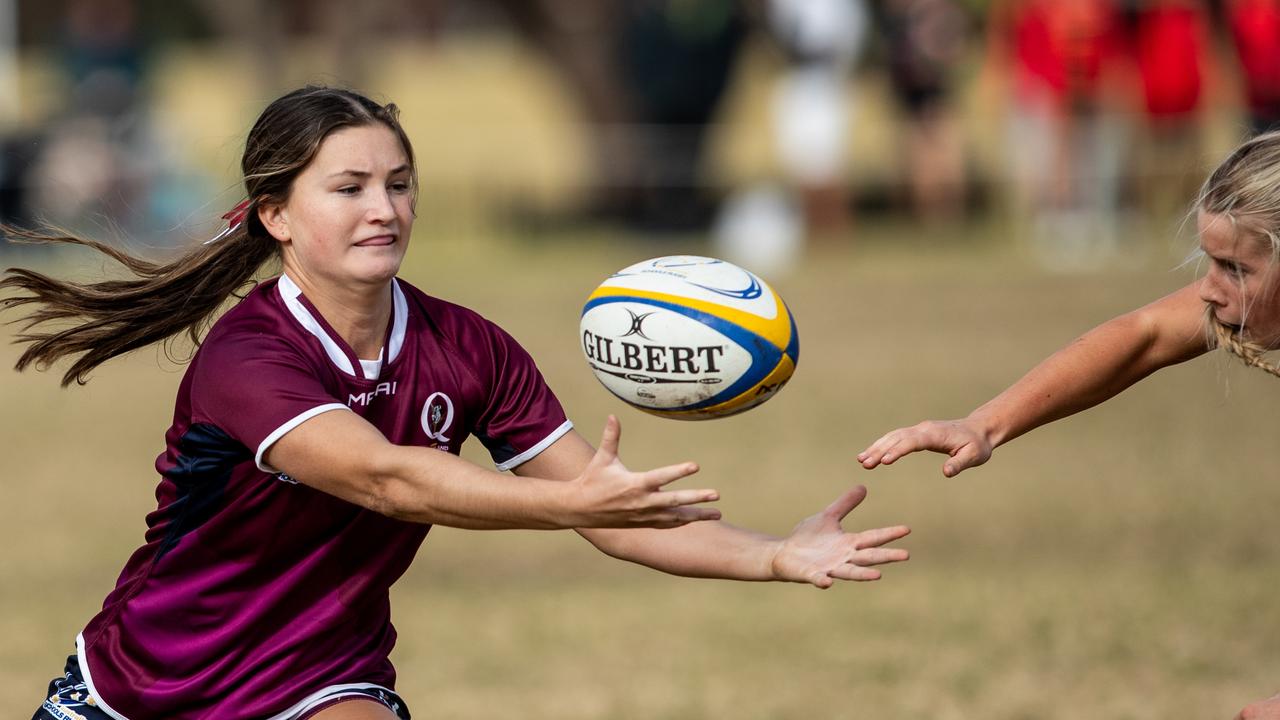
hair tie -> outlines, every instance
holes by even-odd
[[[251,203],[250,199],[246,198],[229,211],[220,216],[228,221],[228,226],[212,238],[202,243],[206,245],[220,241],[234,232],[241,226]]]

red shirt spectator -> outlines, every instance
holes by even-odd
[[[1106,68],[1122,55],[1124,46],[1121,18],[1118,9],[1111,0],[1074,0],[1070,2],[1055,0],[1022,0],[1008,5],[1001,10],[1007,15],[998,21],[1003,27],[1014,64],[1014,81],[1017,92],[1024,97],[1041,95],[1047,90],[1059,106],[1081,103],[1090,104],[1098,100],[1103,88]]]
[[[1227,18],[1240,62],[1248,108],[1258,130],[1280,118],[1280,0],[1233,0],[1226,5]]]
[[[1189,114],[1199,106],[1204,78],[1204,63],[1208,32],[1208,17],[1201,4],[1187,0],[1159,0],[1138,11],[1135,33],[1135,57],[1144,93],[1145,107],[1150,117],[1165,118]]]

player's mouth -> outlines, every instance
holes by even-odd
[[[383,235],[379,235],[364,239],[355,243],[356,247],[376,247],[392,245],[396,242],[396,236],[393,234],[387,234]]]
[[[1242,327],[1236,322],[1231,322],[1225,319],[1223,306],[1213,303],[1205,303],[1206,317],[1218,324],[1229,328],[1235,331],[1239,331]]]
[[[1221,325],[1229,329],[1234,333],[1240,333],[1244,331],[1246,327],[1242,324],[1237,322],[1230,322],[1226,320],[1220,315],[1218,313],[1214,313],[1214,319]]]

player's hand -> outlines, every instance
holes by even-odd
[[[907,549],[882,547],[907,535],[911,531],[904,525],[851,533],[845,532],[840,525],[842,519],[867,496],[866,487],[856,486],[838,498],[821,512],[800,522],[789,536],[783,539],[772,560],[772,573],[776,580],[809,583],[824,590],[838,580],[869,581],[880,579],[882,573],[873,566],[907,560],[909,556]]]
[[[1234,720],[1280,720],[1280,693],[1268,699],[1252,703],[1241,710]]]
[[[695,505],[719,500],[718,492],[712,489],[663,490],[666,485],[697,472],[699,467],[690,461],[642,472],[634,472],[625,467],[617,455],[621,431],[619,421],[612,414],[607,420],[599,447],[583,473],[572,482],[574,527],[632,527],[673,528],[697,521],[721,519],[719,510]]]
[[[872,469],[880,465],[888,465],[907,454],[923,450],[927,450],[946,454],[951,457],[943,465],[943,474],[947,477],[953,477],[963,470],[983,464],[991,457],[993,446],[987,435],[968,419],[946,421],[925,421],[910,427],[893,430],[872,443],[868,448],[857,455],[858,462],[866,469]]]

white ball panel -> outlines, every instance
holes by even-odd
[[[682,296],[733,308],[768,319],[778,318],[779,309],[774,293],[765,283],[753,274],[735,265],[717,259],[698,256],[671,256],[649,260],[629,266],[603,282],[601,286],[633,289]],[[756,286],[761,290],[756,297],[741,297],[734,294]]]
[[[580,325],[581,347],[598,380],[617,396],[632,403],[658,409],[679,408],[707,400],[727,390],[750,369],[753,360],[750,353],[713,328],[679,313],[641,302],[620,301],[595,305],[583,315]]]

